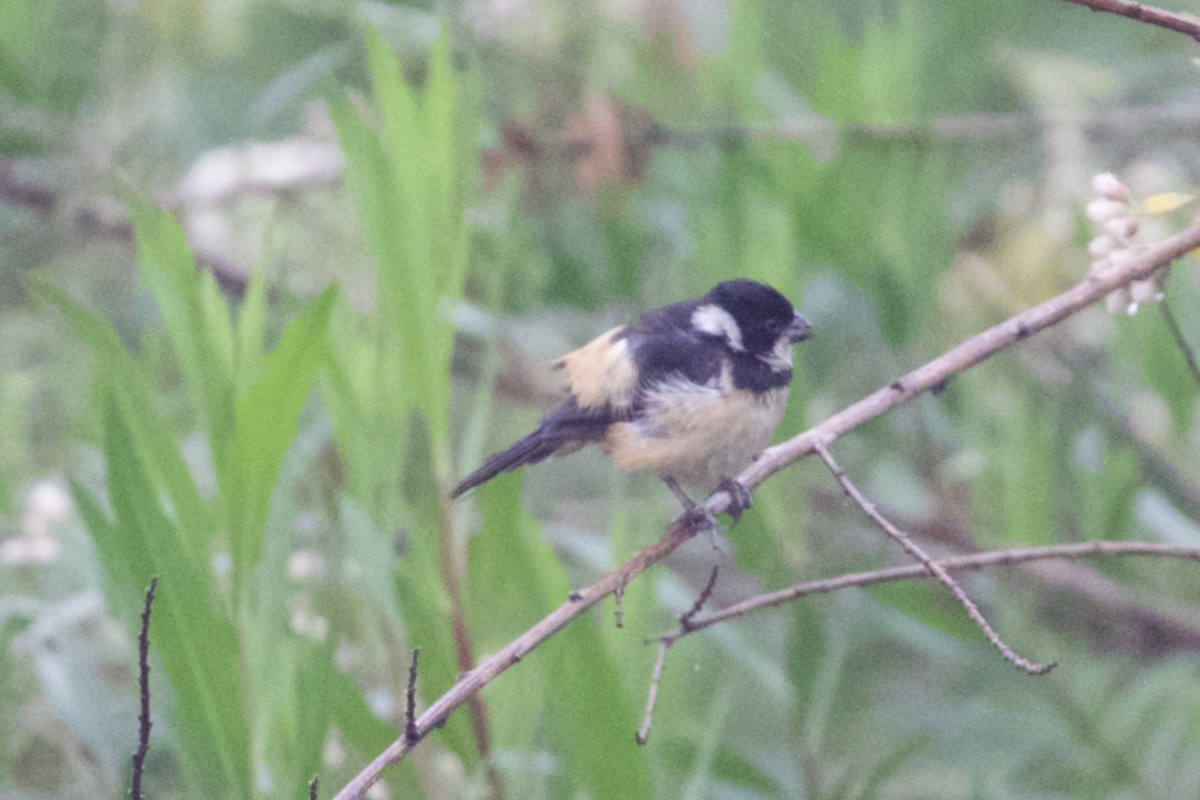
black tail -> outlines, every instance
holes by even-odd
[[[574,398],[570,398],[557,409],[545,417],[535,431],[501,452],[489,456],[481,467],[458,483],[449,496],[454,499],[503,472],[511,471],[524,465],[537,463],[556,453],[569,453],[587,444],[601,440],[609,425],[619,419],[608,407],[584,410],[579,408]]]
[[[481,485],[502,472],[511,471],[521,466],[540,462],[553,454],[566,444],[564,437],[550,432],[543,425],[507,449],[489,456],[481,467],[459,482],[450,495],[451,499],[455,499],[471,489]]]

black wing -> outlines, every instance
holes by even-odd
[[[525,465],[537,463],[561,451],[569,452],[602,438],[610,424],[629,418],[629,410],[619,414],[607,407],[598,409],[581,409],[574,398],[570,398],[543,419],[536,430],[505,450],[489,456],[481,467],[458,483],[449,496],[454,499],[503,472],[511,471]]]

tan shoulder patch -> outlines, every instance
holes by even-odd
[[[554,363],[555,368],[564,370],[567,374],[568,390],[582,408],[597,408],[607,405],[618,409],[627,407],[632,403],[638,377],[637,370],[625,338],[618,338],[625,326],[619,326],[602,334],[584,346],[563,356]]]

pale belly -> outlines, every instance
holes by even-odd
[[[788,390],[784,387],[764,394],[736,391],[724,397],[716,390],[699,391],[681,396],[672,394],[669,400],[662,396],[647,406],[646,418],[634,422],[613,424],[600,445],[618,466],[628,470],[648,469],[701,489],[712,490],[722,478],[736,476],[768,445],[784,411]]]

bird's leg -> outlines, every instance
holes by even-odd
[[[750,493],[746,486],[732,477],[726,477],[721,480],[717,487],[718,491],[724,491],[728,493],[731,499],[726,512],[736,525],[742,513],[751,507],[751,498]]]
[[[687,518],[698,530],[702,527],[712,530],[716,530],[716,520],[703,506],[698,504],[690,498],[675,479],[669,475],[664,475],[661,479],[675,495],[682,505]]]

